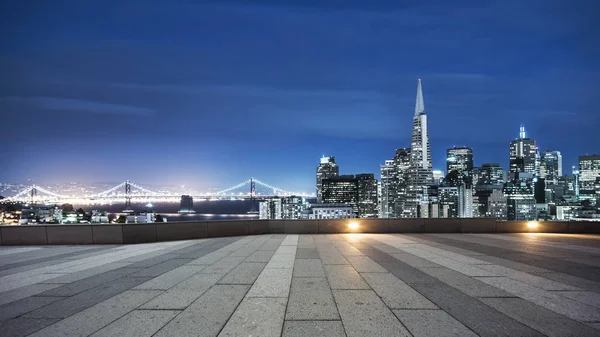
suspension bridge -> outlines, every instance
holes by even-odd
[[[105,204],[117,203],[125,201],[126,204],[152,202],[175,202],[180,200],[182,193],[162,192],[154,191],[127,180],[102,192],[86,195],[67,195],[54,192],[37,185],[31,185],[13,196],[0,200],[0,203],[20,202],[27,203],[61,203],[84,204]],[[251,178],[240,183],[220,191],[203,193],[184,193],[192,196],[196,200],[200,201],[205,200],[223,200],[264,199],[279,196],[292,196],[313,197],[305,193],[297,193],[289,191],[273,186],[255,178]],[[262,189],[257,193],[257,185]]]

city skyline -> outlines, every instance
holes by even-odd
[[[563,156],[563,174],[568,174],[580,155],[599,153],[600,139],[592,136],[600,122],[595,94],[599,90],[597,33],[593,33],[593,3],[573,2],[535,3],[505,2],[500,5],[484,5],[466,0],[460,8],[449,8],[443,1],[431,6],[399,5],[390,1],[368,6],[350,2],[342,8],[326,2],[312,5],[281,5],[266,0],[255,6],[223,1],[194,5],[162,5],[156,1],[140,8],[125,3],[117,8],[59,5],[32,10],[17,4],[3,4],[3,26],[10,34],[1,53],[0,107],[3,122],[1,156],[0,182],[25,182],[27,178],[42,183],[132,180],[147,184],[160,179],[162,183],[200,188],[225,187],[253,176],[291,190],[313,191],[315,167],[321,155],[334,156],[342,174],[379,173],[379,165],[393,157],[395,148],[410,148],[415,80],[422,77],[427,110],[433,169],[446,169],[446,149],[456,146],[472,147],[474,164],[499,163],[508,170],[509,142],[517,138],[522,123],[541,150],[558,150]],[[103,23],[110,17],[112,27]]]

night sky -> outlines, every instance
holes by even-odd
[[[342,173],[379,172],[379,165],[393,157],[396,148],[409,146],[418,77],[422,79],[434,168],[445,169],[445,149],[454,145],[474,147],[475,164],[498,162],[507,168],[509,141],[517,137],[520,124],[525,124],[529,136],[543,149],[562,151],[567,174],[580,154],[600,153],[600,5],[598,0],[420,1],[282,1],[144,1],[47,1],[7,0],[0,5],[2,44],[0,51],[0,181],[21,182],[31,179],[40,183],[122,181],[127,179],[144,184],[184,184],[200,188],[232,186],[253,176],[270,184],[291,190],[313,192],[316,166],[322,154],[335,156]]]

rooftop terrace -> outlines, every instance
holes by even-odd
[[[353,234],[303,235],[269,234],[128,245],[52,246],[24,246],[0,247],[0,332],[5,336],[334,336],[600,336],[600,236],[571,234],[530,234]]]

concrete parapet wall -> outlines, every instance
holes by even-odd
[[[0,226],[0,245],[51,245],[124,244],[145,243],[178,240],[187,240],[211,237],[254,235],[263,234],[321,234],[344,233],[528,233],[589,233],[600,234],[600,222],[582,222],[544,221],[534,222],[538,226],[532,226],[530,221],[499,221],[487,218],[462,218],[446,219],[439,218],[435,219],[373,219],[305,220],[254,220],[187,222],[136,224],[119,224],[101,225],[93,224]],[[356,228],[350,228],[351,222],[359,226]]]
[[[55,226],[49,225],[44,227],[46,227],[47,243],[51,245],[61,245],[90,244],[94,244],[92,226],[90,225]]]

